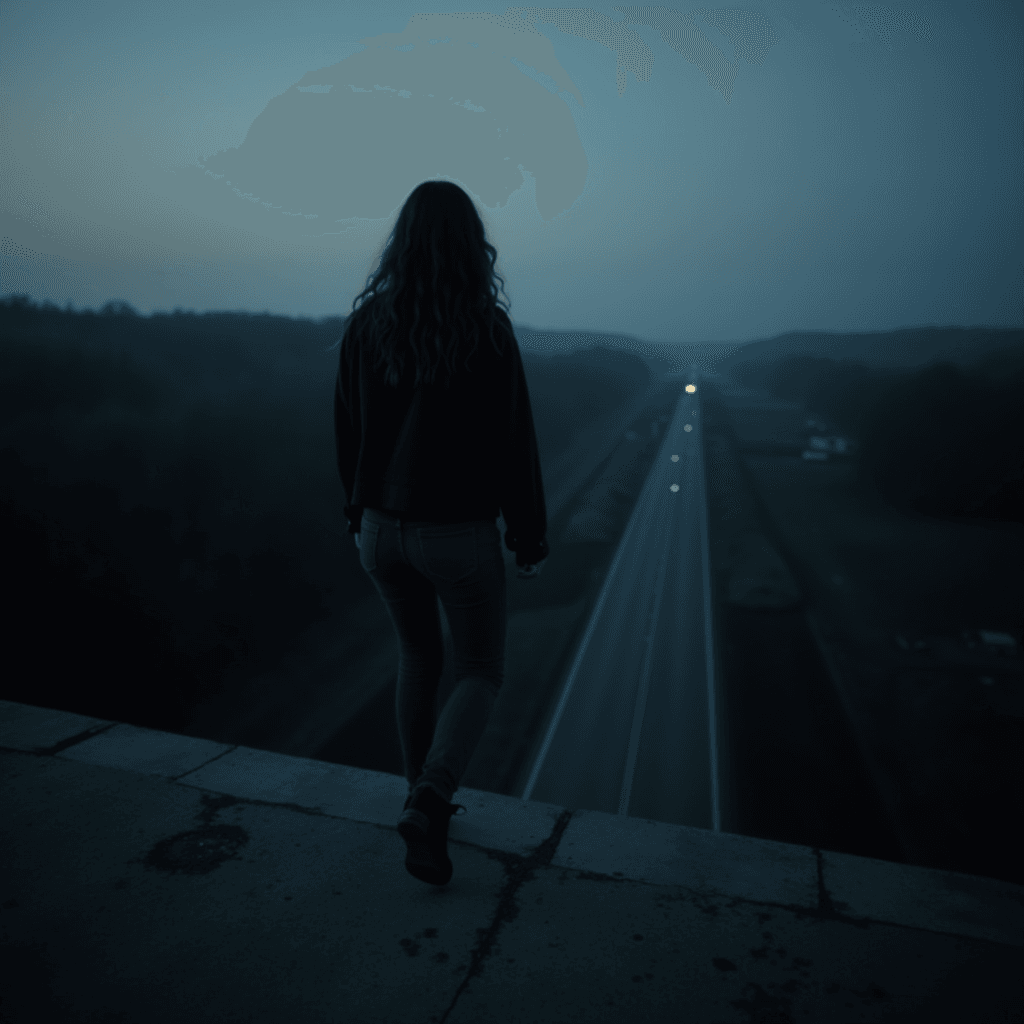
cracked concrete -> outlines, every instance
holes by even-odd
[[[1024,889],[1003,883],[724,834],[459,790],[469,813],[452,821],[453,880],[443,888],[425,886],[403,871],[404,846],[395,829],[406,786],[399,778],[2,702],[0,706],[0,766],[5,782],[1,807],[0,942],[7,971],[2,995],[5,1020],[260,1021],[319,1024],[335,1020],[487,1024],[499,1021],[679,1021],[911,1021],[1009,1019],[1022,1008],[1019,974]]]

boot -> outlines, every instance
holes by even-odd
[[[447,852],[447,835],[450,818],[460,810],[465,814],[466,808],[462,805],[454,805],[445,800],[428,784],[415,789],[408,797],[397,827],[407,847],[405,865],[410,874],[423,881],[436,885],[445,885],[450,879],[454,868]]]

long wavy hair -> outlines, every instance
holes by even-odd
[[[386,383],[396,388],[409,351],[416,361],[416,386],[423,380],[434,381],[442,357],[447,369],[445,387],[449,387],[456,357],[472,342],[465,366],[484,331],[499,355],[508,339],[508,329],[497,321],[498,293],[504,290],[504,279],[493,269],[498,250],[486,241],[484,225],[470,197],[458,185],[442,180],[428,180],[418,185],[408,197],[383,248],[379,268],[368,276],[366,288],[354,299],[344,335],[359,329],[375,355],[374,368],[387,364]]]

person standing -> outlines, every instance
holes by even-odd
[[[348,502],[343,509],[365,570],[388,609],[401,646],[395,710],[409,793],[397,827],[407,846],[406,868],[415,878],[441,886],[453,873],[446,842],[449,818],[465,806],[450,803],[486,726],[504,677],[507,587],[496,517],[504,515],[506,548],[515,552],[520,578],[535,578],[548,554],[546,510],[537,444],[523,365],[507,311],[498,302],[497,250],[487,242],[483,223],[470,197],[454,183],[429,179],[415,188],[407,199],[364,290],[354,299],[341,341],[334,405],[338,469]],[[454,645],[456,685],[435,724],[435,700],[443,668],[443,645],[438,600],[447,616]]]

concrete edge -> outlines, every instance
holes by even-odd
[[[715,897],[773,904],[818,917],[856,922],[876,922],[1024,947],[1024,887],[1002,881],[589,810],[575,810],[565,828],[550,864],[619,881],[681,886]],[[404,777],[224,744],[0,699],[0,748],[160,777],[177,784],[344,819],[394,828],[408,789]],[[460,789],[455,798],[468,812],[451,819],[451,841],[528,857],[550,837],[565,808],[471,789]]]

